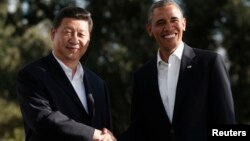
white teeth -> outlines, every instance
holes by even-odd
[[[172,35],[167,35],[163,37],[167,39],[175,37],[175,34],[170,34]]]

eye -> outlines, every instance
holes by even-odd
[[[72,32],[69,30],[65,30],[64,33],[66,35],[71,35]]]
[[[78,33],[79,38],[80,37],[84,37],[86,35],[83,33]]]
[[[156,22],[156,26],[160,26],[165,25],[165,21],[164,20],[160,20]]]
[[[178,23],[179,21],[179,19],[177,18],[172,18],[171,21],[173,23]]]

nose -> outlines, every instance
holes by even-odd
[[[69,41],[70,41],[70,43],[74,44],[78,44],[78,41],[79,43],[78,37],[76,33],[72,35]]]
[[[163,28],[164,31],[168,31],[171,30],[172,26],[173,25],[169,22],[166,22]]]

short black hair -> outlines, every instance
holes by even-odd
[[[155,1],[151,6],[149,10],[148,17],[148,23],[152,22],[151,21],[151,18],[153,13],[156,8],[163,7],[167,5],[175,5],[181,12],[182,16],[184,16],[184,12],[180,5],[181,4],[179,4],[174,0],[158,0],[160,1]]]
[[[62,8],[59,12],[55,17],[53,21],[52,27],[54,28],[58,28],[59,27],[61,23],[64,18],[72,18],[76,19],[85,20],[89,22],[89,27],[90,31],[92,30],[93,26],[93,21],[91,17],[91,13],[85,9],[79,7],[73,6],[70,6]]]

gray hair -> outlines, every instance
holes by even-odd
[[[181,12],[181,13],[183,17],[184,13],[181,7],[176,1],[172,0],[161,0],[154,2],[151,6],[149,10],[148,17],[148,23],[152,22],[151,21],[152,15],[155,9],[158,8],[163,7],[167,5],[173,5],[177,7]]]

